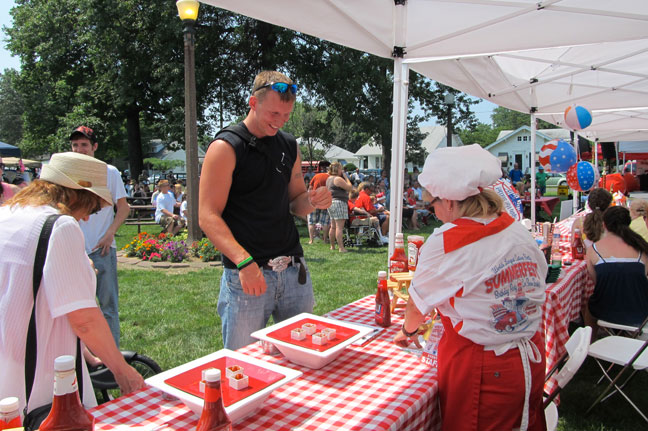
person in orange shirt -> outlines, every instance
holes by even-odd
[[[316,231],[316,225],[320,223],[322,234],[322,239],[325,243],[329,243],[329,223],[330,223],[328,211],[327,209],[316,209],[309,214],[307,219],[308,223],[309,239],[309,244],[312,244],[314,240]],[[326,188],[326,182],[330,175],[326,172],[321,172],[315,175],[314,175],[309,184],[309,190],[313,191],[321,187]]]
[[[384,213],[384,206],[381,210],[377,210],[372,203],[371,198],[371,194],[373,186],[370,182],[364,182],[359,185],[359,195],[355,203],[355,207],[363,209],[373,216],[378,218],[381,228],[381,234],[386,237],[389,227],[389,215]]]

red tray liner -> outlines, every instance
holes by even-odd
[[[267,334],[268,337],[305,348],[318,351],[323,352],[345,341],[359,333],[359,331],[327,322],[323,322],[315,319],[306,318],[280,328]],[[336,339],[329,341],[324,345],[312,344],[312,336],[308,335],[301,341],[295,340],[291,338],[291,331],[297,328],[301,328],[304,323],[315,323],[317,333],[326,328],[336,329]]]
[[[200,392],[199,385],[202,375],[202,370],[209,368],[218,368],[221,372],[221,388],[224,404],[227,407],[253,394],[262,390],[285,377],[284,375],[256,365],[251,364],[241,360],[225,356],[182,373],[165,380],[165,383],[173,387],[198,397],[204,400],[204,394]],[[247,388],[242,390],[237,390],[229,387],[229,380],[226,376],[226,368],[234,365],[238,365],[244,368],[244,372],[249,378],[249,384]]]

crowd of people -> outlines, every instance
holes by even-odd
[[[309,245],[313,243],[321,231],[321,240],[330,244],[331,250],[335,250],[337,245],[338,250],[343,253],[348,251],[344,246],[343,231],[347,222],[353,224],[355,220],[369,219],[379,234],[382,243],[386,244],[388,240],[390,213],[388,209],[391,197],[388,173],[383,169],[378,177],[372,174],[364,175],[358,169],[348,173],[338,161],[329,166],[328,171],[310,175],[304,175],[305,184],[308,190],[314,190],[325,186],[333,196],[333,206],[325,210],[314,210],[307,218],[309,237]],[[404,171],[404,183],[402,213],[404,226],[411,230],[420,230],[420,223],[428,225],[428,220],[432,215],[430,204],[423,199],[423,190],[418,180],[419,170],[415,166],[412,172]]]

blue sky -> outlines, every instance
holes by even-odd
[[[19,69],[20,65],[18,59],[10,55],[5,46],[6,35],[2,31],[2,41],[0,44],[0,71],[3,71],[7,68]],[[482,101],[481,103],[473,106],[473,109],[479,122],[491,124],[490,116],[493,109],[497,106],[487,101]],[[14,6],[14,0],[0,0],[0,26],[11,26],[11,17],[9,13],[10,9]]]

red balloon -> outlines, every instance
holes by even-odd
[[[612,193],[619,191],[627,195],[627,186],[625,181],[623,177],[619,172],[614,174],[609,174],[601,177],[599,181],[599,187],[604,188]]]

